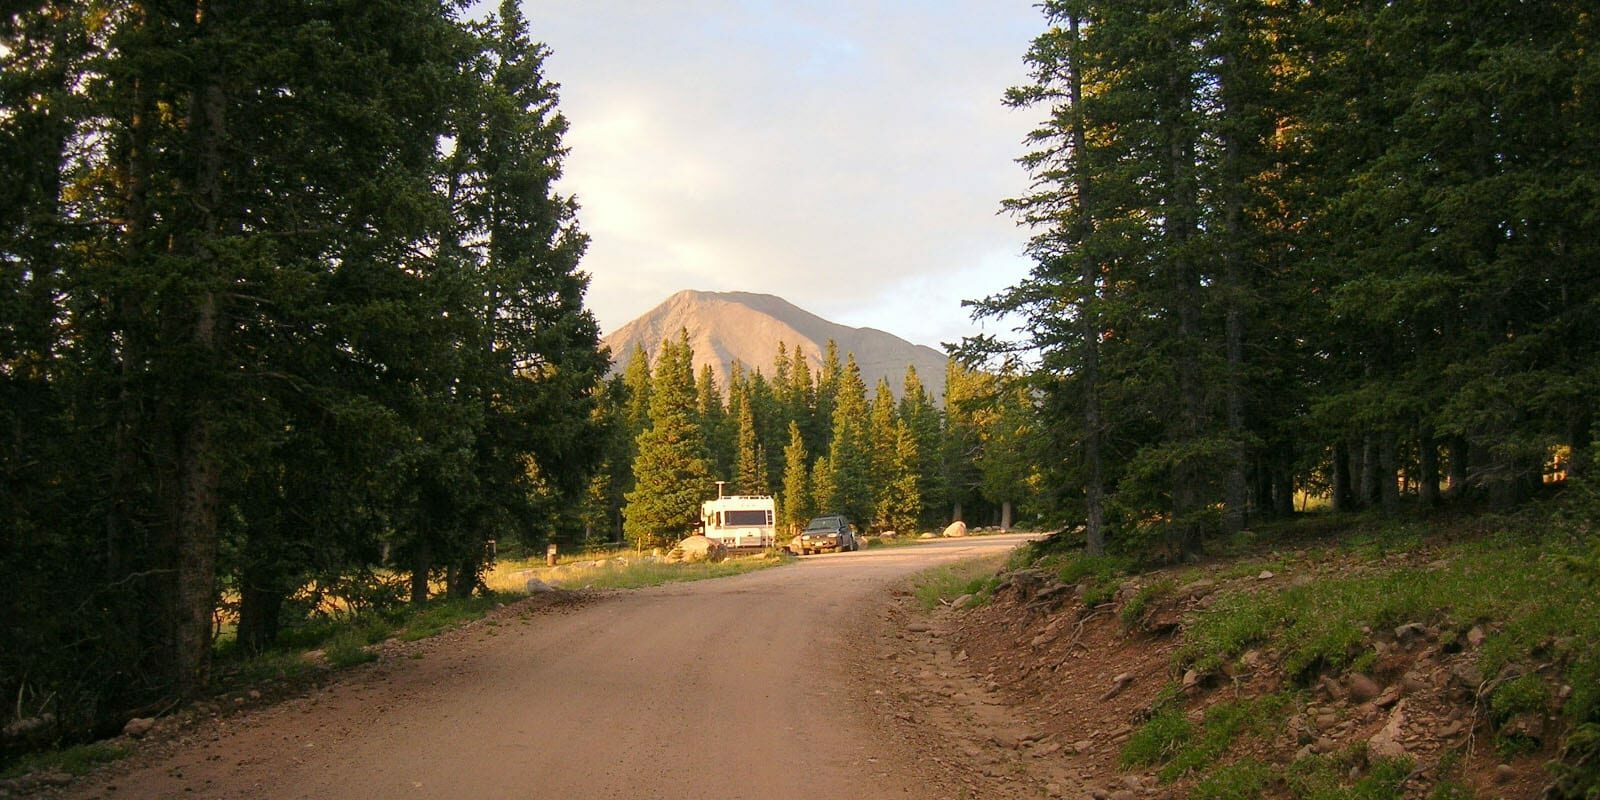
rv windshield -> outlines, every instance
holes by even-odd
[[[764,526],[771,523],[769,512],[765,510],[729,510],[724,513],[724,525],[729,527],[740,526]]]

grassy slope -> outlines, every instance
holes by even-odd
[[[1124,626],[1136,628],[1147,609],[1199,580],[1222,581],[1227,588],[1186,617],[1173,658],[1173,675],[1249,672],[1240,660],[1267,658],[1286,678],[1282,692],[1212,704],[1205,712],[1189,711],[1175,682],[1160,698],[1122,750],[1122,767],[1152,769],[1165,782],[1187,778],[1192,797],[1380,798],[1397,796],[1413,765],[1366,762],[1364,752],[1342,752],[1264,761],[1256,757],[1266,741],[1281,740],[1286,711],[1303,707],[1317,681],[1371,671],[1382,648],[1374,645],[1401,624],[1420,623],[1437,633],[1440,652],[1470,651],[1484,679],[1480,701],[1498,753],[1506,758],[1540,745],[1520,740],[1511,721],[1522,715],[1552,714],[1562,721],[1567,750],[1544,742],[1546,753],[1567,763],[1553,769],[1575,797],[1600,795],[1600,548],[1586,506],[1570,502],[1507,516],[1451,517],[1387,521],[1372,517],[1314,517],[1241,536],[1204,564],[1143,570],[1131,559],[1036,548],[1013,559],[1012,565],[1042,568],[1064,583],[1081,585],[1083,609],[1116,607]],[[925,576],[918,591],[924,607],[994,585],[993,579],[959,570]],[[1448,773],[1456,767],[1446,759],[1429,798],[1471,797]],[[1294,581],[1254,580],[1260,573],[1297,575]]]

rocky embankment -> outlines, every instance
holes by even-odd
[[[1360,626],[1361,653],[1341,668],[1286,664],[1284,654],[1263,645],[1226,659],[1195,660],[1188,638],[1196,621],[1229,596],[1283,591],[1368,567],[1357,560],[1329,561],[1291,554],[1258,571],[1237,562],[1152,572],[1107,583],[1063,583],[1050,570],[1024,569],[1001,575],[982,598],[957,598],[930,616],[913,608],[908,598],[886,616],[879,677],[904,735],[928,742],[930,761],[971,796],[1129,798],[1234,797],[1466,797],[1535,798],[1547,795],[1566,724],[1553,710],[1572,692],[1549,662],[1510,663],[1493,675],[1481,674],[1479,653],[1497,623],[1485,619],[1463,629],[1422,619],[1384,627]],[[1550,695],[1539,709],[1510,712],[1490,698],[1513,682]],[[1386,568],[1430,568],[1419,554],[1415,564],[1386,564]]]

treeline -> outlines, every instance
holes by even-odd
[[[620,533],[639,547],[665,546],[685,536],[699,518],[700,503],[715,496],[714,480],[726,480],[726,493],[776,496],[781,531],[793,531],[818,513],[845,513],[860,529],[912,532],[964,518],[1010,525],[1016,505],[1030,500],[1037,490],[1037,474],[1020,446],[1032,421],[1025,395],[1003,377],[948,363],[943,401],[930,395],[913,366],[907,368],[898,398],[887,380],[880,380],[870,396],[852,353],[841,363],[837,346],[830,340],[816,370],[802,349],[780,342],[769,374],[734,361],[728,387],[720,387],[709,364],[696,375],[686,330],[662,343],[653,360],[637,346],[622,374],[614,378],[599,413],[612,434],[603,468],[592,482],[583,516],[591,538],[604,540]]]
[[[1583,2],[1400,3],[1237,0],[1053,0],[1042,4],[1049,26],[1026,54],[1033,81],[1008,92],[1009,104],[1044,113],[1023,163],[1034,177],[1033,191],[1007,204],[1034,232],[1030,278],[979,305],[980,313],[1021,315],[1020,342],[973,341],[973,354],[1018,349],[1034,352],[1043,462],[1064,517],[1087,520],[1088,545],[1098,552],[1107,540],[1192,553],[1211,535],[1241,530],[1255,516],[1290,513],[1297,491],[1330,496],[1335,509],[1399,509],[1464,499],[1509,506],[1531,496],[1546,474],[1590,466],[1600,374],[1600,54],[1594,8]]]
[[[346,2],[36,2],[0,17],[0,370],[0,619],[0,692],[16,715],[55,720],[58,731],[92,730],[203,691],[220,622],[237,620],[239,644],[258,649],[333,594],[353,610],[424,598],[441,582],[452,596],[474,591],[490,539],[544,540],[544,520],[581,497],[601,442],[594,395],[607,365],[583,299],[587,278],[576,268],[587,241],[575,226],[575,203],[551,191],[564,154],[556,88],[541,75],[546,49],[531,40],[514,1],[480,22],[458,17],[458,4],[429,0]]]

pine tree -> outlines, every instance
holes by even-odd
[[[707,443],[709,463],[713,475],[725,478],[734,474],[737,455],[736,451],[739,417],[730,417],[724,406],[720,389],[717,385],[714,371],[709,364],[702,368],[696,385],[697,393],[697,422]]]
[[[736,491],[741,494],[762,495],[771,494],[770,487],[767,477],[766,459],[764,446],[758,441],[754,417],[750,405],[746,404],[741,407],[739,419],[737,450],[737,470],[735,480]]]
[[[1014,376],[1003,376],[1001,380],[1008,381],[995,394],[995,401],[982,434],[984,447],[978,461],[984,497],[1001,508],[1000,527],[1008,530],[1012,525],[1015,504],[1031,497],[1036,481],[1036,464],[1041,456],[1034,445],[1036,438],[1033,428],[1036,416],[1028,386]]]
[[[898,414],[915,436],[919,460],[917,475],[918,496],[921,504],[917,519],[921,525],[939,525],[946,493],[944,471],[937,466],[937,457],[941,450],[941,425],[940,414],[921,381],[914,366],[907,365]]]
[[[649,411],[651,402],[651,361],[642,344],[636,343],[622,376],[623,385],[626,389],[626,394],[623,417],[624,423],[635,438],[650,427]]]
[[[480,58],[472,76],[476,102],[462,102],[456,145],[446,163],[465,296],[464,369],[457,377],[458,396],[476,406],[468,411],[479,427],[470,448],[472,479],[452,481],[458,489],[453,525],[461,532],[448,553],[448,587],[452,596],[463,597],[478,587],[487,538],[536,538],[522,521],[553,508],[570,508],[582,495],[602,450],[603,430],[590,422],[595,410],[594,391],[607,364],[598,347],[598,326],[582,304],[588,278],[577,269],[588,240],[576,227],[576,202],[555,192],[552,184],[560,177],[566,119],[556,110],[557,88],[542,76],[548,49],[531,39],[517,3],[506,0],[479,34]]]
[[[821,455],[813,462],[810,481],[816,514],[840,513],[845,506],[835,479],[835,472],[828,455]]]
[[[676,341],[663,341],[651,383],[650,427],[638,439],[638,455],[634,463],[635,489],[627,495],[624,529],[628,539],[640,547],[664,546],[687,534],[698,518],[701,503],[711,494],[711,480],[704,438],[695,422],[696,398],[692,361],[693,357],[685,329]]]
[[[792,421],[789,426],[789,442],[784,451],[785,468],[782,499],[783,522],[793,532],[800,530],[817,512],[818,508],[812,490],[808,457],[799,424]]]
[[[895,426],[895,451],[882,500],[880,514],[883,525],[902,534],[909,534],[915,530],[923,508],[919,487],[919,476],[923,469],[921,450],[916,433],[910,427],[905,420],[898,420]]]
[[[889,508],[888,496],[896,471],[897,431],[898,415],[895,399],[886,379],[880,379],[869,413],[867,435],[869,469],[868,474],[868,485],[874,511],[870,521],[874,526],[882,528],[890,525],[888,520]]]
[[[977,498],[980,476],[976,466],[982,449],[982,424],[979,418],[989,397],[982,374],[963,366],[952,359],[947,363],[944,418],[941,457],[943,463],[942,482],[946,488],[950,510],[948,520],[964,521],[968,510]]]
[[[815,453],[827,453],[831,446],[831,437],[834,424],[834,411],[838,401],[843,370],[839,355],[837,344],[831,338],[826,345],[825,352],[819,372],[815,391],[814,414],[816,439],[808,442],[808,449]]]
[[[864,527],[870,523],[874,510],[874,500],[871,482],[871,447],[865,387],[853,354],[849,354],[840,375],[834,408],[828,463],[832,470],[831,483],[837,502],[836,510],[850,518],[853,522]]]
[[[797,345],[791,352],[791,365],[789,371],[789,381],[790,393],[782,399],[787,416],[800,424],[802,435],[806,437],[808,452],[820,452],[817,448],[827,434],[818,427],[829,423],[819,421],[817,406],[818,398],[810,363],[801,347]]]

